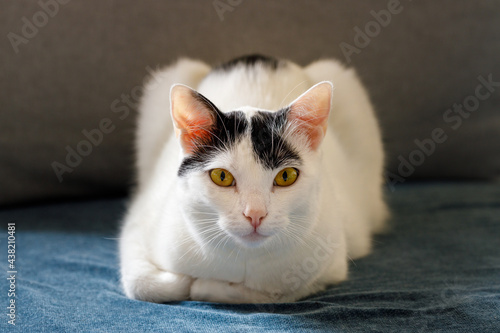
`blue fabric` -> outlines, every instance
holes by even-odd
[[[388,194],[394,214],[391,232],[377,237],[373,254],[351,264],[349,280],[302,301],[292,304],[232,305],[185,301],[169,304],[154,304],[126,299],[120,289],[116,239],[120,219],[124,212],[125,201],[121,199],[43,205],[4,210],[0,214],[3,227],[9,222],[16,222],[16,315],[16,327],[7,324],[7,299],[8,283],[5,278],[0,285],[2,308],[0,331],[11,329],[25,332],[48,331],[136,332],[153,331],[191,332],[288,332],[292,330],[314,332],[500,332],[500,189],[498,185],[478,183],[432,183],[405,185]],[[4,227],[1,235],[0,270],[7,273],[7,231]]]

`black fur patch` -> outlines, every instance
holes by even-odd
[[[220,110],[201,94],[197,94],[196,97],[199,101],[203,102],[207,107],[213,111],[213,116],[215,120],[214,125],[208,129],[211,134],[208,138],[197,141],[194,153],[185,158],[182,162],[178,172],[178,176],[182,177],[191,170],[200,169],[212,158],[219,152],[226,149],[230,149],[234,144],[238,142],[248,128],[248,123],[243,112],[239,111],[235,111],[226,113],[221,112]]]
[[[286,63],[274,58],[265,56],[257,54],[243,56],[222,64],[216,67],[215,70],[221,70],[228,71],[239,65],[244,65],[248,67],[252,67],[257,64],[261,64],[265,65],[274,70],[275,70],[284,65]]]
[[[258,111],[251,119],[251,139],[255,156],[260,163],[267,169],[274,169],[292,163],[301,163],[300,155],[283,139],[283,134],[286,124],[286,116],[288,107],[277,112],[266,112]]]

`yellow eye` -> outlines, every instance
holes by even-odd
[[[288,186],[293,184],[296,180],[298,176],[298,170],[294,168],[286,168],[282,170],[276,175],[276,176],[274,180],[275,185],[280,186]]]
[[[210,171],[210,176],[213,182],[218,185],[221,186],[225,187],[230,186],[233,184],[234,178],[232,174],[228,171],[224,169],[218,168]]]

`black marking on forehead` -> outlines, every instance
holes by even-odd
[[[253,55],[248,55],[236,58],[232,60],[222,64],[216,67],[215,70],[221,70],[228,71],[240,65],[243,65],[247,67],[253,67],[257,64],[261,64],[266,66],[274,70],[278,69],[278,68],[283,66],[287,63],[278,59],[258,54],[251,54]]]
[[[300,163],[301,159],[297,151],[287,143],[283,136],[287,121],[286,116],[289,108],[286,108],[276,112],[270,112],[258,111],[251,119],[251,138],[254,154],[259,162],[267,169],[275,169],[291,163]]]
[[[232,148],[241,138],[248,128],[248,123],[243,112],[239,111],[224,113],[217,109],[210,101],[200,94],[195,96],[213,111],[213,116],[215,120],[213,126],[209,128],[210,134],[207,138],[198,140],[195,145],[196,147],[193,153],[186,157],[182,162],[177,173],[180,178],[192,170],[202,169],[206,163],[210,161],[216,154]]]

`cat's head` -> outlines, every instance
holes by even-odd
[[[199,241],[216,246],[228,238],[237,243],[249,247],[256,247],[273,242],[281,242],[300,239],[300,235],[310,230],[317,216],[319,185],[321,178],[320,161],[320,147],[326,131],[332,96],[332,83],[322,82],[312,87],[287,107],[277,111],[260,110],[250,107],[243,107],[231,112],[222,112],[204,96],[184,85],[174,85],[171,90],[171,111],[177,137],[182,148],[181,164],[178,171],[179,185],[183,187],[185,196],[180,202],[190,228]]]

